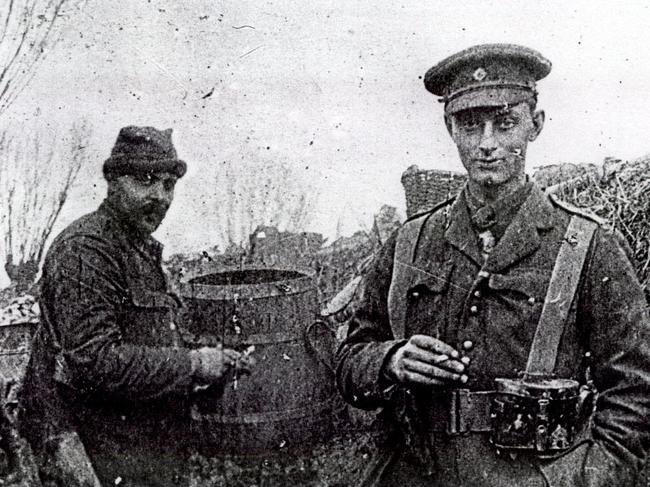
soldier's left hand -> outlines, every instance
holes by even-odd
[[[415,383],[432,386],[447,386],[452,383],[459,383],[463,384],[467,382],[466,367],[470,361],[465,357],[460,358],[460,353],[452,347],[439,339],[426,335],[413,335],[408,341],[394,352],[387,362],[385,373],[395,381],[405,383]]]
[[[192,361],[192,368],[194,377],[201,383],[214,383],[222,380],[222,379],[228,371],[234,368],[241,355],[239,352],[229,348],[225,348],[220,344],[215,347],[203,347],[197,350],[190,351],[190,357]]]
[[[235,361],[233,367],[235,374],[246,375],[251,375],[251,369],[256,365],[256,360],[250,354],[242,353]]]

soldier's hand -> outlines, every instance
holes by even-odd
[[[243,351],[238,358],[235,363],[235,374],[250,375],[251,369],[255,366],[256,362],[255,358],[251,355],[254,350],[254,345]]]
[[[226,374],[230,370],[235,368],[240,359],[241,355],[238,351],[220,346],[214,347],[204,347],[197,350],[192,350],[190,353],[194,378],[201,382],[208,384],[220,381]]]
[[[467,382],[466,367],[469,363],[469,358],[461,356],[459,352],[449,345],[435,338],[425,335],[414,335],[391,355],[384,372],[392,379],[402,383],[412,383],[435,386],[449,385],[453,383],[463,384]]]

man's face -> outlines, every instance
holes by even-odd
[[[140,175],[126,175],[117,177],[109,181],[109,197],[118,210],[141,235],[148,236],[156,230],[162,222],[173,199],[175,185],[178,178],[174,175],[164,172],[157,172]]]
[[[528,103],[521,103],[510,107],[505,108],[491,107],[483,107],[464,110],[451,115],[447,120],[448,129],[458,149],[461,160],[468,173],[470,181],[483,187],[496,187],[506,185],[515,186],[525,181],[525,159],[528,142],[535,140],[542,128],[545,114],[540,111],[532,113]]]

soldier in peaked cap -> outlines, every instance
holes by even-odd
[[[379,454],[368,470],[364,485],[461,486],[632,486],[643,463],[648,435],[650,375],[649,327],[645,299],[621,236],[594,219],[550,197],[525,176],[527,146],[539,136],[544,123],[544,113],[537,109],[537,82],[549,74],[552,64],[536,51],[521,46],[497,44],[471,47],[436,64],[424,77],[425,88],[444,102],[444,120],[469,177],[459,196],[407,221],[385,244],[367,275],[346,338],[337,353],[337,383],[347,402],[364,409],[379,409],[385,435]]]
[[[522,102],[527,102],[537,97],[536,82],[547,76],[551,70],[551,63],[536,51],[522,46],[497,44],[474,46],[449,57],[437,64],[426,73],[424,81],[426,89],[435,95],[440,96],[445,105],[445,112],[449,114],[472,108],[513,106]]]
[[[172,129],[162,131],[149,127],[130,126],[121,129],[111,155],[104,163],[103,172],[108,184],[107,196],[98,209],[71,224],[55,239],[45,259],[42,273],[40,304],[42,321],[36,332],[25,384],[25,422],[27,435],[43,460],[43,477],[59,486],[90,485],[167,486],[186,484],[190,441],[186,421],[189,417],[188,400],[196,390],[211,386],[221,387],[234,370],[245,370],[250,364],[236,351],[219,347],[185,348],[175,318],[180,301],[169,289],[161,265],[162,246],[151,235],[161,223],[172,201],[177,180],[185,174],[187,164],[179,159],[171,139]],[[70,462],[86,449],[98,478],[91,472],[80,478],[79,469],[84,461]]]

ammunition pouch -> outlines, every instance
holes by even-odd
[[[543,456],[557,454],[572,448],[581,437],[588,424],[593,409],[595,390],[591,384],[581,386],[576,380],[538,377],[528,377],[519,379],[495,378],[495,390],[492,396],[490,416],[492,426],[491,441],[498,450],[534,453]]]
[[[419,428],[412,428],[411,434],[420,435],[427,430],[432,438],[437,434],[452,436],[474,433],[489,433],[491,442],[498,451],[525,453],[546,457],[561,453],[570,449],[583,438],[594,409],[596,393],[592,384],[580,385],[577,380],[539,377],[527,377],[515,379],[495,378],[495,389],[490,391],[471,391],[467,389],[452,389],[436,392],[426,397],[420,396],[418,411],[413,411],[421,421]]]

